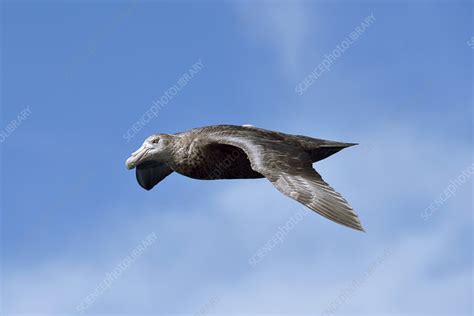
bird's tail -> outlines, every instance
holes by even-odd
[[[319,161],[324,159],[336,153],[345,148],[352,146],[357,145],[357,143],[349,143],[333,141],[321,139],[312,138],[304,136],[298,136],[298,140],[305,149],[310,155],[313,162]]]

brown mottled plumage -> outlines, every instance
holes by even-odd
[[[146,139],[143,145],[126,162],[128,169],[136,168],[137,180],[142,187],[148,190],[174,171],[191,178],[207,180],[222,179],[236,179],[267,178],[279,191],[303,204],[314,211],[340,224],[359,230],[363,230],[357,215],[342,196],[331,188],[312,167],[312,163],[323,159],[345,148],[356,144],[330,141],[297,135],[292,135],[258,128],[251,126],[217,125],[193,129],[172,135],[168,134],[155,134]]]

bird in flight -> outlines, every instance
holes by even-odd
[[[205,180],[228,179],[249,179],[266,178],[282,193],[294,199],[312,210],[333,221],[357,230],[364,231],[357,215],[344,198],[324,181],[318,172],[313,168],[312,164],[355,144],[318,139],[305,136],[288,134],[259,128],[249,125],[238,126],[234,125],[217,125],[198,128],[174,134],[154,134],[147,138],[141,147],[126,160],[127,169],[136,169],[136,177],[138,182],[144,189],[149,190],[174,171],[190,178]]]

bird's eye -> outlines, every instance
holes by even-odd
[[[159,143],[160,139],[159,138],[154,140],[153,139],[152,143],[155,144]]]

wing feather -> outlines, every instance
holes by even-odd
[[[338,223],[354,229],[364,231],[357,215],[345,199],[324,181],[320,175],[312,167],[312,160],[308,153],[301,148],[285,143],[280,140],[268,139],[264,137],[253,136],[247,134],[245,137],[233,135],[218,135],[213,140],[220,143],[239,147],[246,153],[251,163],[251,168],[263,175],[282,193],[292,198],[306,206],[312,210],[329,219]]]

